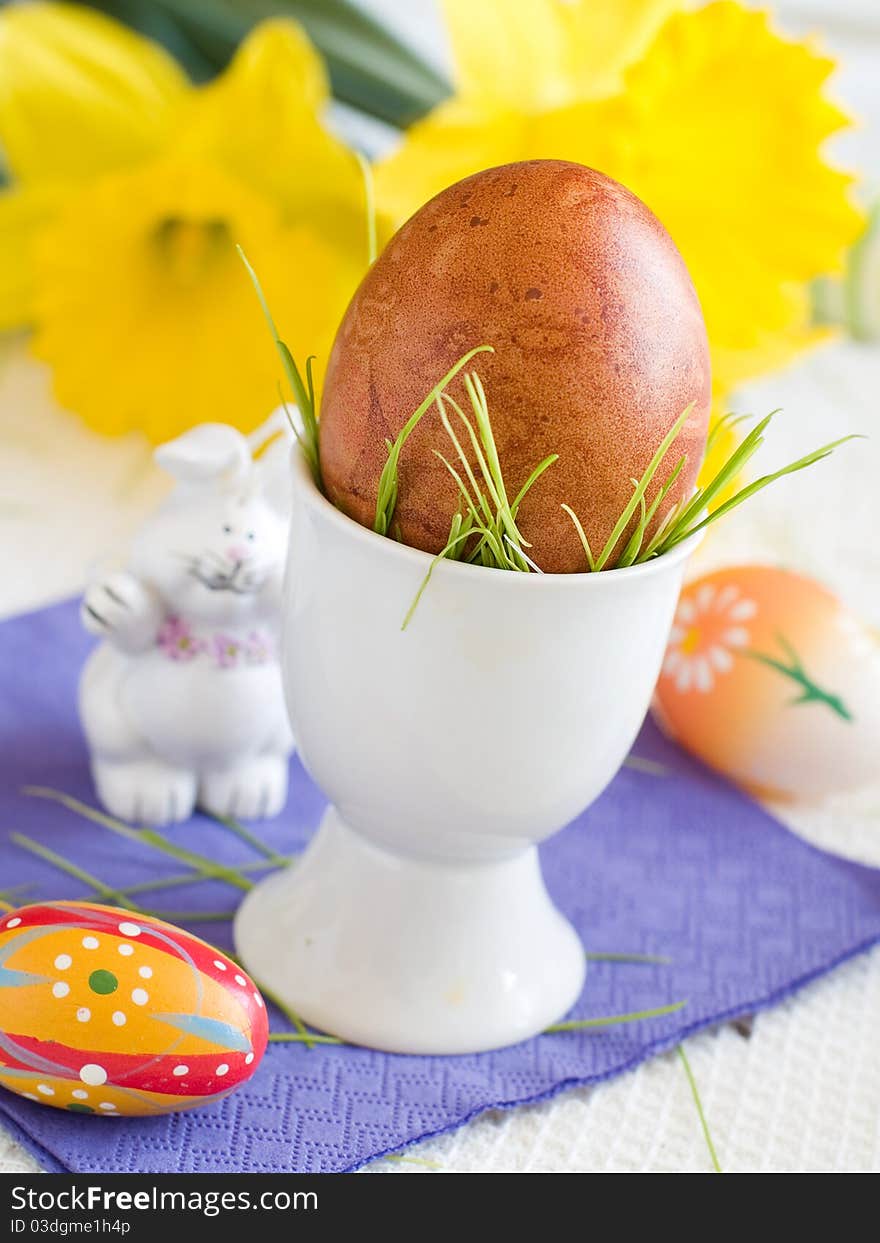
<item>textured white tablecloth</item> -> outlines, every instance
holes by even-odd
[[[876,1171],[880,1169],[880,960],[879,948],[842,967],[756,1020],[749,1039],[729,1027],[695,1037],[686,1045],[722,1165],[726,1171]],[[761,412],[784,406],[762,454],[762,465],[775,465],[848,431],[868,432],[873,439],[845,447],[812,476],[788,479],[731,517],[699,554],[703,565],[752,559],[775,560],[823,578],[880,629],[880,349],[840,343],[742,394],[736,408]],[[20,343],[0,346],[0,614],[9,614],[57,599],[79,588],[90,564],[115,552],[163,490],[137,437],[111,442],[99,440],[51,405],[44,372],[26,359]],[[667,1055],[594,1090],[576,1090],[546,1104],[483,1117],[454,1133],[410,1151],[426,1164],[382,1161],[375,1171],[703,1171],[711,1168],[687,1083],[676,1055]],[[782,7],[792,30],[821,25],[847,63],[837,92],[862,114],[867,124],[841,146],[845,156],[878,177],[880,14],[876,0],[850,0],[832,7],[827,0],[792,0]],[[825,808],[784,812],[788,824],[818,844],[880,866],[880,784]],[[431,40],[431,7],[404,0],[373,0],[373,8],[399,13],[412,37]],[[36,1169],[32,1159],[0,1128],[0,1171]],[[423,8],[421,26],[411,15]]]

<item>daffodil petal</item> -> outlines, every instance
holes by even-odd
[[[280,330],[300,362],[312,352],[319,357],[318,378],[340,317],[363,269],[362,255],[325,239],[318,223],[304,219],[294,226],[284,224],[279,206],[215,165],[172,157],[106,177],[72,196],[41,234],[35,253],[37,330],[32,341],[33,352],[51,365],[56,400],[106,435],[138,428],[157,443],[200,421],[219,419],[252,430],[277,404],[282,372],[250,281],[232,243],[240,242],[259,273]]]
[[[364,236],[364,196],[362,175],[354,154],[323,126],[321,115],[330,95],[324,65],[302,29],[294,21],[279,19],[262,22],[246,37],[227,70],[216,81],[198,91],[177,145],[179,150],[218,161],[228,170],[281,205],[290,224],[304,215],[323,220],[328,234]]]
[[[563,6],[554,0],[484,0],[441,0],[451,43],[457,90],[464,98],[488,104],[510,105],[524,109],[555,106],[567,100],[570,84],[564,71],[566,59],[565,30],[559,14]]]
[[[16,179],[26,182],[84,179],[153,154],[170,134],[175,109],[186,93],[188,82],[174,60],[158,46],[111,19],[84,7],[62,4],[38,3],[7,6],[0,13],[0,142],[8,168]]]
[[[15,189],[0,193],[0,330],[8,330],[24,326],[30,322],[33,314],[34,279],[33,268],[33,245],[39,229],[52,217],[62,198],[61,190],[47,186],[23,190]]]
[[[450,36],[458,90],[465,99],[530,111],[540,111],[570,102],[576,97],[600,96],[618,87],[622,69],[639,55],[668,14],[682,5],[680,0],[546,0],[443,0],[442,6]]]
[[[453,99],[441,105],[427,118],[411,127],[399,149],[377,165],[375,175],[377,202],[395,225],[399,225],[432,196],[456,181],[482,169],[523,158],[526,139],[524,119],[516,113],[509,111],[495,113],[489,118],[468,103]]]
[[[572,3],[557,0],[556,7],[565,29],[565,44],[574,97],[602,97],[620,88],[623,70],[638,60],[670,14],[685,7],[684,0],[615,0],[611,3],[598,3],[594,0],[576,0]]]
[[[844,114],[822,94],[833,64],[809,45],[784,39],[771,30],[766,14],[748,10],[730,0],[718,0],[704,9],[671,17],[647,52],[625,75],[625,91],[613,99],[582,102],[541,117],[536,144],[543,154],[570,157],[599,168],[623,182],[650,205],[674,237],[690,269],[702,303],[712,348],[716,392],[725,393],[742,381],[785,362],[822,337],[811,327],[807,283],[817,275],[838,269],[863,220],[850,198],[851,178],[830,166],[823,154],[824,140],[848,122]]]

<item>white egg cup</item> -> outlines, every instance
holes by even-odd
[[[405,632],[400,625],[432,561],[428,555],[368,531],[339,512],[321,495],[295,450],[295,494],[284,608],[283,668],[288,706],[300,757],[332,803],[302,859],[254,888],[241,906],[235,924],[236,947],[247,969],[310,1024],[350,1042],[405,1054],[462,1054],[497,1048],[528,1039],[564,1015],[578,998],[585,979],[585,950],[571,925],[555,908],[543,883],[536,845],[563,827],[596,799],[618,770],[638,733],[657,677],[693,538],[649,564],[594,574],[519,574],[441,560]]]

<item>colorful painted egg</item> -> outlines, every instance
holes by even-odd
[[[771,797],[812,800],[857,787],[877,778],[880,749],[880,646],[874,633],[828,590],[810,578],[767,566],[738,566],[716,572],[689,583],[682,592],[654,700],[653,712],[663,728],[685,748],[751,791]]]
[[[0,1084],[25,1098],[76,1113],[109,1116],[164,1114],[213,1103],[253,1076],[265,1050],[269,1031],[265,1005],[253,982],[223,953],[176,927],[146,916],[82,902],[52,902],[21,908],[0,918]]]

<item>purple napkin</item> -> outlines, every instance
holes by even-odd
[[[669,965],[591,963],[584,992],[571,1017],[601,1016],[650,1009],[686,999],[686,1007],[664,1018],[594,1031],[547,1035],[498,1053],[448,1058],[393,1056],[351,1047],[272,1045],[252,1082],[215,1107],[163,1118],[133,1120],[84,1118],[36,1105],[0,1090],[0,1116],[48,1169],[93,1172],[345,1171],[427,1136],[451,1129],[486,1109],[511,1107],[618,1074],[702,1027],[773,1004],[795,988],[880,939],[880,872],[824,855],[798,840],[751,802],[680,753],[646,723],[634,752],[661,769],[624,768],[604,796],[542,851],[548,887],[592,951],[668,956]],[[15,829],[60,852],[108,883],[119,886],[182,870],[180,865],[87,822],[62,807],[20,793],[25,784],[51,786],[94,804],[84,745],[75,714],[75,684],[88,646],[71,602],[0,624],[0,887],[32,883],[23,899],[92,897],[87,888],[9,841]],[[288,809],[278,821],[256,826],[256,834],[281,852],[299,851],[320,819],[325,800],[294,759]],[[256,857],[249,847],[216,824],[199,816],[171,834],[174,841],[226,862],[240,864]],[[149,901],[163,910],[233,910],[236,893],[221,883],[205,882],[149,895]],[[194,932],[229,948],[228,923],[194,924]],[[273,1030],[288,1030],[285,1019],[272,1013]]]

